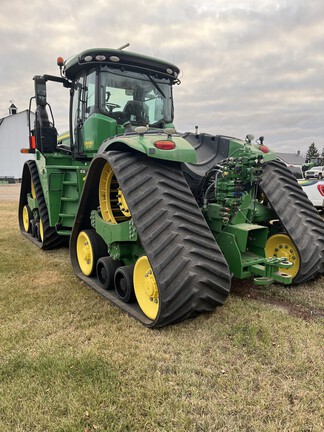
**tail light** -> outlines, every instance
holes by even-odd
[[[34,135],[30,135],[29,138],[29,148],[22,148],[20,151],[20,153],[26,154],[29,153],[35,153],[36,147],[36,140]]]
[[[154,144],[155,147],[162,150],[171,150],[175,148],[176,146],[174,142],[169,140],[158,140],[160,141],[156,141]]]
[[[268,147],[262,144],[262,145],[259,146],[259,150],[264,153],[268,153],[270,151]]]
[[[317,187],[318,190],[323,197],[324,195],[324,184],[318,184]]]
[[[34,135],[30,135],[29,139],[30,149],[31,149],[35,150],[36,148],[36,140]]]

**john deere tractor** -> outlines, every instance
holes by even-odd
[[[179,69],[171,63],[122,50],[104,49],[90,49],[65,61],[59,57],[60,76],[34,76],[36,109],[35,124],[30,129],[30,148],[24,150],[35,155],[34,159],[27,162],[23,169],[19,214],[20,227],[23,234],[43,249],[52,249],[70,237],[70,253],[73,269],[80,278],[109,300],[149,327],[159,327],[180,321],[223,304],[229,294],[232,278],[252,278],[256,284],[297,284],[313,278],[324,271],[324,224],[289,170],[276,159],[276,155],[265,145],[262,137],[256,141],[249,135],[243,140],[230,137],[200,133],[177,133],[173,121],[173,86],[179,83]],[[50,80],[64,86],[70,93],[69,131],[58,137],[46,95],[46,84]]]

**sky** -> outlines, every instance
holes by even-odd
[[[8,115],[8,108],[12,102],[22,111],[28,108],[30,97],[34,94],[33,75],[59,74],[56,60],[59,55],[66,59],[86,49],[96,47],[117,48],[130,42],[128,50],[170,61],[181,69],[181,85],[174,88],[175,124],[178,131],[194,131],[197,125],[200,132],[244,138],[248,134],[265,137],[265,144],[279,152],[300,152],[304,155],[312,141],[321,152],[324,147],[324,0],[162,0],[102,0],[32,1],[11,0],[2,2],[0,13],[0,31],[1,49],[0,79],[1,85],[0,118]],[[68,91],[57,85],[48,89],[48,101],[52,107],[58,131],[62,133],[68,126]]]

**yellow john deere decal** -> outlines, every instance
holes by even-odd
[[[84,141],[84,147],[88,149],[93,148],[94,141],[90,140],[92,141]]]

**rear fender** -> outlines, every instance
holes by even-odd
[[[159,159],[178,162],[196,163],[196,151],[188,141],[179,136],[171,136],[170,138],[165,134],[160,133],[154,134],[139,135],[134,133],[129,136],[118,136],[107,140],[103,142],[98,151],[98,153],[103,153],[109,150],[124,150],[131,149],[145,154],[149,157]],[[163,150],[158,148],[154,145],[157,141],[171,141],[175,144],[175,148],[170,150]]]

